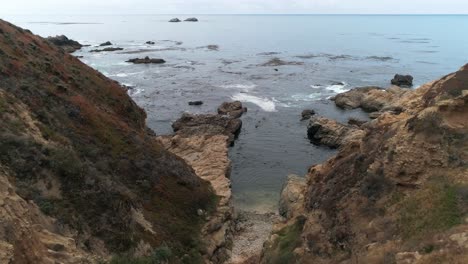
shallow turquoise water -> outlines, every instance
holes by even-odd
[[[90,54],[90,47],[78,52],[84,62],[99,70],[111,78],[134,87],[130,94],[148,113],[148,124],[159,134],[170,132],[170,125],[183,111],[198,112],[213,112],[222,101],[235,99],[243,101],[250,110],[243,118],[244,126],[241,136],[230,154],[233,161],[233,188],[236,205],[244,209],[262,211],[274,210],[282,183],[289,173],[304,174],[309,166],[326,160],[334,152],[327,149],[313,146],[306,140],[306,123],[299,121],[302,108],[313,108],[320,114],[345,122],[349,116],[366,117],[361,111],[344,112],[338,109],[327,99],[337,93],[357,86],[372,85],[388,86],[390,80],[395,73],[412,74],[419,85],[456,70],[468,61],[468,16],[376,16],[340,15],[252,15],[198,16],[199,23],[167,23],[171,17],[185,18],[190,16],[159,16],[155,15],[133,16],[115,16],[0,16],[0,17],[43,36],[64,34],[85,44],[95,45],[109,40],[119,47],[125,48],[124,52]],[[125,60],[140,56],[160,57],[168,61],[166,65],[130,65]],[[261,66],[276,57],[296,65],[276,66]],[[187,101],[202,100],[206,103],[201,107],[189,107]],[[206,45],[219,45],[219,50],[209,50]],[[149,40],[155,41],[156,45],[143,44]]]

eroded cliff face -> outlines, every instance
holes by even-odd
[[[0,20],[0,154],[1,206],[0,231],[1,263],[72,263],[76,260],[93,262],[99,258],[108,259],[113,255],[122,255],[123,259],[149,258],[177,263],[201,263],[204,250],[201,235],[206,219],[214,210],[217,200],[209,183],[201,179],[185,161],[165,149],[145,125],[146,113],[132,101],[120,85],[87,66],[74,57],[49,42],[22,29]],[[205,215],[198,214],[199,210],[205,211]]]
[[[184,159],[188,164],[192,166],[198,176],[211,184],[218,198],[214,213],[210,215],[200,209],[199,215],[206,217],[207,222],[203,227],[202,232],[206,249],[204,256],[205,263],[224,263],[230,259],[231,255],[234,224],[230,175],[231,169],[231,162],[228,156],[228,147],[233,143],[241,128],[242,122],[239,118],[246,110],[239,101],[223,103],[219,108],[219,114],[211,114],[199,115],[185,114],[173,124],[175,135],[157,137],[161,143],[166,149]]]
[[[352,126],[353,137],[339,134],[343,127],[331,122],[320,122],[318,118],[311,120],[311,127],[324,126],[323,131],[333,131],[333,126],[326,125],[331,123],[340,129],[338,133],[314,134],[317,143],[328,142],[331,137],[339,136],[339,153],[323,164],[312,166],[306,176],[307,184],[304,190],[304,198],[283,207],[284,214],[289,219],[278,227],[266,245],[262,259],[263,263],[468,263],[468,64],[455,73],[414,90],[404,90],[393,88],[388,91],[372,88],[361,89],[336,98],[337,103],[353,108],[360,107],[365,103],[367,112],[377,111],[376,119],[359,126]]]

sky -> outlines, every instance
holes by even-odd
[[[76,1],[62,0],[3,0],[0,11],[3,14],[331,14],[440,14],[468,14],[468,0],[80,0]]]

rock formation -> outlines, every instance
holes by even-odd
[[[175,135],[165,136],[159,137],[159,140],[166,149],[184,159],[188,164],[192,166],[196,174],[201,178],[210,182],[219,200],[214,213],[211,217],[207,217],[208,223],[204,225],[203,232],[204,241],[207,245],[207,250],[205,256],[205,263],[223,263],[230,258],[232,245],[233,219],[233,209],[231,203],[231,188],[230,177],[231,163],[228,156],[228,147],[234,141],[234,136],[238,134],[242,123],[239,119],[231,117],[211,114],[199,115],[185,114],[173,124]],[[203,215],[205,214],[202,210],[199,214]],[[223,103],[223,105],[227,105],[231,103]]]
[[[188,18],[183,21],[190,22],[198,22],[198,19],[194,17],[190,18]]]
[[[337,148],[345,144],[349,144],[352,142],[358,142],[364,135],[364,131],[354,126],[341,124],[333,120],[322,117],[317,116],[310,119],[307,133],[309,138],[311,142],[317,145],[323,145],[327,146],[331,148]]]
[[[262,263],[315,263],[466,263],[468,259],[468,200],[466,196],[468,185],[468,64],[456,72],[412,91],[394,94],[375,89],[367,89],[366,94],[385,94],[385,103],[379,107],[401,108],[401,112],[383,112],[375,119],[361,126],[360,136],[349,139],[349,132],[343,133],[346,128],[331,121],[318,118],[313,124],[326,132],[321,143],[331,142],[340,146],[338,154],[322,164],[312,166],[309,170],[303,200],[297,193],[298,188],[293,185],[285,187],[282,197],[282,210],[287,219],[284,223],[278,225],[265,245]],[[363,100],[349,101],[344,105],[357,107],[367,100],[365,95]],[[336,98],[348,98],[356,90]]]
[[[119,47],[112,48],[114,47],[108,47],[110,48],[99,49],[95,49],[90,51],[90,52],[94,52],[98,53],[99,52],[106,52],[119,51],[124,49],[122,48],[117,48]]]
[[[234,118],[238,118],[242,116],[246,111],[247,113],[247,108],[242,106],[242,103],[239,101],[235,101],[233,102],[225,102],[220,106],[218,108],[218,114],[222,115],[226,115],[231,117]]]
[[[78,42],[70,39],[63,35],[59,35],[61,36],[49,37],[47,39],[48,41],[54,44],[59,47],[63,48],[66,52],[71,53],[72,53],[82,48],[83,46]]]
[[[209,219],[217,215],[215,208],[218,201],[209,182],[200,178],[184,160],[165,150],[145,124],[146,114],[127,94],[121,86],[44,39],[0,19],[0,119],[3,123],[0,127],[0,263],[95,263],[100,260],[107,261],[114,256],[116,263],[152,263],[157,260],[175,263],[202,263],[202,255],[207,250],[203,241],[203,228]],[[226,143],[227,136],[220,136],[224,139],[220,152]]]
[[[161,59],[149,58],[148,56],[144,58],[137,58],[131,59],[125,62],[127,62],[137,64],[162,64],[166,62],[165,60]]]
[[[413,77],[410,75],[404,75],[396,74],[394,78],[391,80],[391,84],[394,85],[402,87],[408,88],[413,86]]]
[[[100,47],[105,46],[109,46],[113,45],[110,41],[106,41],[106,42],[100,44],[99,46],[102,46]]]
[[[169,22],[174,23],[181,22],[181,20],[177,18],[172,18],[174,19],[170,19]]]

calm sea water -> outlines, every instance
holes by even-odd
[[[199,23],[167,23],[173,17],[185,18],[190,16],[185,15],[57,16],[4,16],[0,17],[43,36],[64,34],[71,38],[93,46],[109,40],[116,46],[124,48],[123,52],[89,53],[94,47],[88,47],[76,53],[86,63],[112,78],[133,88],[129,93],[148,113],[148,125],[160,134],[171,133],[170,125],[184,111],[197,113],[214,112],[220,103],[227,100],[242,100],[250,111],[243,117],[244,125],[241,136],[230,153],[233,164],[232,182],[236,206],[242,209],[262,212],[275,210],[281,186],[289,173],[304,175],[309,166],[324,161],[334,153],[330,149],[312,146],[306,139],[306,123],[300,121],[300,112],[306,108],[314,109],[320,114],[345,122],[351,116],[367,118],[361,111],[340,111],[327,99],[335,94],[359,86],[372,85],[387,86],[394,73],[413,74],[417,86],[456,70],[468,61],[468,16],[376,16],[340,15],[199,15]],[[145,56],[163,58],[168,62],[163,65],[134,65],[125,63],[126,59]],[[291,65],[271,66],[263,65],[275,57]],[[202,100],[206,103],[200,107],[189,107],[187,101]],[[156,45],[145,45],[145,41],[155,41]]]

